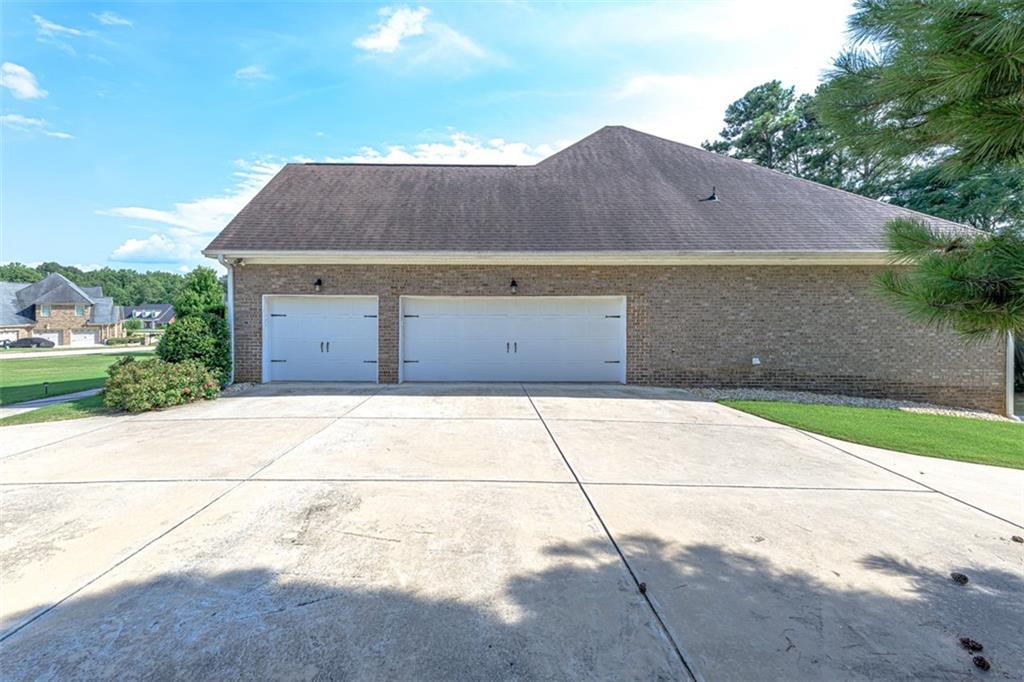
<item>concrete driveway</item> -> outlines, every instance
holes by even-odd
[[[957,638],[967,635],[983,643],[995,679],[1012,678],[1024,670],[1022,545],[1010,540],[1024,522],[1024,472],[896,454],[815,437],[670,390],[600,386],[441,385],[365,386],[276,385],[161,413],[9,428],[0,431],[3,581],[0,656],[5,679],[131,678],[462,679],[941,679],[981,676]],[[949,580],[953,570],[970,577],[963,587]]]

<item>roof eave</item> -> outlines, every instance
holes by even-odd
[[[386,251],[258,250],[218,249],[213,248],[202,251],[205,256],[233,264],[313,264],[410,265],[444,264],[482,265],[882,265],[889,262],[890,254],[884,250],[732,251],[575,251],[571,252],[451,251]]]

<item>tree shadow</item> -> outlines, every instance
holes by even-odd
[[[434,585],[418,583],[401,588],[373,586],[341,567],[331,577],[255,568],[216,573],[202,570],[165,573],[139,582],[124,582],[68,600],[10,638],[0,649],[5,679],[471,679],[685,679],[686,672],[628,572],[605,540],[550,545],[540,553],[541,570],[506,578],[503,593],[484,598],[438,597]],[[962,633],[982,641],[993,666],[990,676],[1012,679],[1022,670],[1020,633],[1023,584],[1019,574],[994,568],[967,567],[972,583],[961,588],[946,575],[892,556],[864,556],[856,584],[827,580],[798,568],[710,544],[679,546],[648,535],[622,538],[620,545],[688,661],[707,679],[951,679],[980,675],[956,640]],[[448,587],[476,579],[473,573],[440,570],[435,575]],[[403,584],[398,574],[385,576],[387,585]]]

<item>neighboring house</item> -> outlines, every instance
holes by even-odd
[[[145,304],[137,306],[126,306],[121,308],[123,320],[128,320],[132,319],[139,320],[143,329],[155,329],[164,327],[175,320],[175,313],[172,304]]]
[[[35,283],[0,282],[0,340],[15,340],[28,337],[41,337],[51,340],[57,345],[94,345],[123,334],[119,307],[114,305],[112,298],[103,296],[100,287],[79,287],[62,275],[54,273]]]
[[[887,264],[883,225],[889,218],[922,214],[618,126],[606,127],[533,166],[455,166],[311,163],[286,165],[204,250],[228,266],[236,381],[322,380],[399,381],[589,381],[681,386],[749,386],[918,399],[1001,411],[1006,409],[1006,349],[997,343],[966,346],[956,335],[917,325],[878,296],[871,280]],[[969,228],[930,218],[950,231]]]

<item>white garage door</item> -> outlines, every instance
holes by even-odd
[[[625,382],[625,298],[619,297],[402,297],[402,381],[510,381]]]
[[[18,336],[18,332],[15,330],[0,330],[0,342],[5,340],[9,341],[13,341],[17,340]]]
[[[377,297],[333,296],[267,296],[264,301],[264,381],[377,381],[378,337]]]
[[[82,345],[94,345],[98,344],[96,331],[84,330],[76,330],[71,333],[71,346]]]
[[[61,332],[38,332],[33,334],[34,337],[42,338],[51,341],[56,345],[60,345],[61,339]]]

